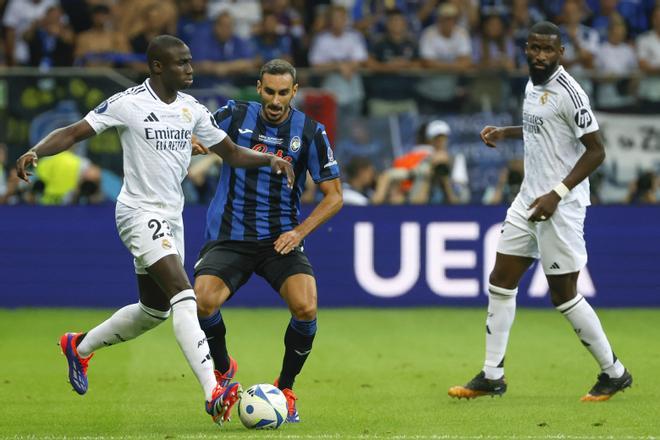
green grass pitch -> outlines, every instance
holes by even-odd
[[[72,391],[66,379],[66,363],[55,343],[63,332],[87,329],[107,317],[111,310],[41,309],[0,310],[0,438],[151,438],[155,439],[216,438],[351,438],[523,439],[605,439],[660,438],[660,310],[621,309],[598,312],[616,352],[634,376],[634,387],[604,403],[583,403],[578,400],[595,381],[598,367],[560,314],[550,308],[543,310],[519,309],[509,345],[506,369],[509,389],[504,397],[454,401],[446,395],[449,386],[464,383],[479,371],[483,361],[485,309],[426,308],[377,310],[363,309],[321,310],[315,348],[296,384],[302,423],[263,433],[244,429],[237,417],[220,430],[203,411],[203,395],[176,344],[169,322],[133,341],[98,351],[89,366],[90,392],[82,398]],[[244,386],[273,381],[279,371],[288,312],[283,309],[225,309],[229,349],[240,365],[237,378]]]

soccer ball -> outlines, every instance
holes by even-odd
[[[238,411],[239,417],[244,426],[250,429],[276,429],[281,426],[286,419],[287,413],[287,404],[285,396],[279,389],[272,385],[268,384],[256,384],[247,389],[242,395],[238,407]]]

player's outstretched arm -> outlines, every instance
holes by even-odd
[[[31,166],[36,167],[39,157],[51,156],[66,150],[76,143],[86,139],[95,135],[96,133],[86,120],[82,120],[65,127],[54,130],[50,133],[36,145],[29,150],[17,160],[17,173],[18,177],[27,182],[28,178],[31,174],[27,169]]]
[[[237,145],[227,136],[221,142],[209,148],[218,155],[231,166],[237,168],[256,168],[266,166],[270,166],[274,173],[286,175],[288,186],[292,189],[295,176],[292,167],[290,163],[274,155],[254,151],[249,148],[242,148]]]
[[[324,223],[332,217],[340,210],[343,205],[343,199],[340,178],[335,178],[319,183],[319,189],[323,194],[323,198],[306,219],[292,230],[286,232],[280,235],[274,243],[275,250],[279,253],[286,254],[298,246],[303,239],[319,226]]]
[[[481,139],[488,147],[495,148],[497,142],[504,139],[513,138],[519,139],[523,137],[522,126],[511,126],[505,127],[487,126],[482,129],[480,135]]]

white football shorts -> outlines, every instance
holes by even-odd
[[[184,235],[183,222],[181,214],[169,216],[163,214],[136,208],[131,208],[117,201],[115,214],[117,228],[120,238],[133,256],[136,274],[147,274],[146,268],[152,265],[165,256],[173,254],[179,255],[183,265],[184,259]]]
[[[583,230],[586,213],[586,207],[581,205],[576,201],[558,205],[557,210],[548,220],[541,222],[531,222],[527,220],[531,212],[520,197],[516,197],[508,211],[502,227],[502,232],[497,247],[497,252],[502,254],[529,257],[540,259],[545,275],[560,275],[579,271],[587,264],[587,254]]]

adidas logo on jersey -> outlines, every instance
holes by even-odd
[[[560,269],[560,267],[555,261],[550,267],[550,269]]]
[[[151,112],[144,120],[144,122],[159,122],[159,120],[153,112]]]

